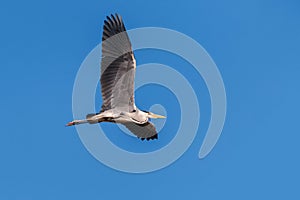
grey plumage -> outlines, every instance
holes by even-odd
[[[121,123],[129,130],[139,138],[143,140],[157,139],[157,133],[154,125],[149,120],[149,118],[164,118],[166,117],[149,112],[139,110],[136,106],[134,100],[134,84],[136,64],[130,41],[123,22],[121,16],[117,14],[109,16],[104,22],[102,40],[101,79],[100,77],[102,98],[103,102],[100,112],[95,114],[88,114],[85,120],[75,120],[67,124],[69,126],[84,123],[88,123],[92,124],[96,123],[105,122]]]
[[[147,122],[143,124],[128,123],[124,123],[125,127],[137,136],[137,137],[142,139],[143,141],[146,137],[147,140],[152,139],[158,139],[155,127],[152,122]]]
[[[134,88],[135,68],[136,68],[134,55],[131,48],[131,44],[128,36],[123,22],[120,16],[116,14],[116,18],[112,15],[105,20],[104,23],[102,41],[102,50],[101,73],[101,86],[103,102],[102,107],[102,112],[106,110],[111,109],[118,107],[123,108],[129,108],[126,111],[130,112],[134,110]]]

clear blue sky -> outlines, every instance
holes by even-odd
[[[26,1],[1,1],[0,6],[0,51],[1,65],[0,70],[1,112],[0,167],[0,199],[6,200],[71,199],[238,199],[299,199],[300,162],[299,158],[300,146],[299,116],[300,108],[299,80],[300,68],[300,4],[296,1],[261,0],[245,1],[230,0],[226,1],[143,1],[45,1],[30,0]],[[202,44],[216,62],[223,77],[227,92],[228,108],[226,123],[221,138],[212,152],[203,160],[197,159],[198,151],[208,125],[209,115],[209,97],[202,80],[193,76],[193,72],[182,69],[182,73],[191,76],[191,80],[200,82],[202,94],[197,95],[203,99],[201,129],[189,150],[177,162],[162,170],[147,174],[129,174],[116,171],[105,166],[92,157],[82,144],[74,128],[65,128],[64,124],[72,119],[72,89],[76,74],[84,58],[100,41],[103,22],[105,16],[116,11],[122,15],[128,29],[146,26],[156,26],[169,28],[185,33]],[[158,62],[170,65],[177,69],[186,63],[175,56],[154,51],[136,53],[138,63]],[[141,93],[137,92],[138,106],[147,108],[152,103],[146,101]],[[168,130],[178,126],[175,118],[167,122]],[[177,103],[167,106],[176,115]],[[122,134],[116,134],[110,139],[125,138]],[[164,93],[164,88],[157,88],[157,92]]]

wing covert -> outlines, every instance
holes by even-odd
[[[131,44],[121,17],[118,14],[109,16],[104,22],[102,40],[102,49],[101,72],[101,79],[100,77],[102,96],[103,102],[101,111],[102,111],[118,107],[121,110],[132,111],[134,108],[134,82],[136,65],[134,55],[132,51]]]
[[[132,122],[124,123],[122,124],[135,135],[142,140],[146,139],[147,140],[153,140],[158,138],[157,132],[155,127],[154,124],[148,121],[149,122],[147,122],[143,124],[137,124]]]

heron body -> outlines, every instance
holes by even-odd
[[[144,140],[157,139],[157,132],[154,125],[148,120],[151,118],[165,118],[164,116],[158,115],[147,111],[143,111],[137,108],[134,101],[134,82],[136,67],[136,63],[129,38],[126,31],[124,24],[120,15],[116,14],[109,17],[104,21],[102,40],[101,78],[100,76],[102,98],[103,102],[100,112],[95,114],[88,114],[84,120],[74,120],[66,125],[69,126],[87,123],[92,124],[106,122],[118,123],[122,124],[140,139]]]

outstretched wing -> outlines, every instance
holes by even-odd
[[[101,86],[103,102],[101,112],[106,110],[118,107],[118,110],[122,110],[130,112],[135,109],[134,100],[134,85],[135,71],[136,67],[134,55],[132,51],[131,44],[128,36],[123,22],[120,15],[116,14],[116,16],[112,15],[105,20],[104,23],[102,41],[102,50],[101,73]]]
[[[149,122],[147,122],[143,124],[136,124],[132,122],[127,122],[129,123],[123,123],[123,125],[125,125],[128,130],[129,130],[135,135],[142,140],[146,139],[147,140],[153,140],[158,138],[158,136],[156,130],[156,129],[153,123]]]

